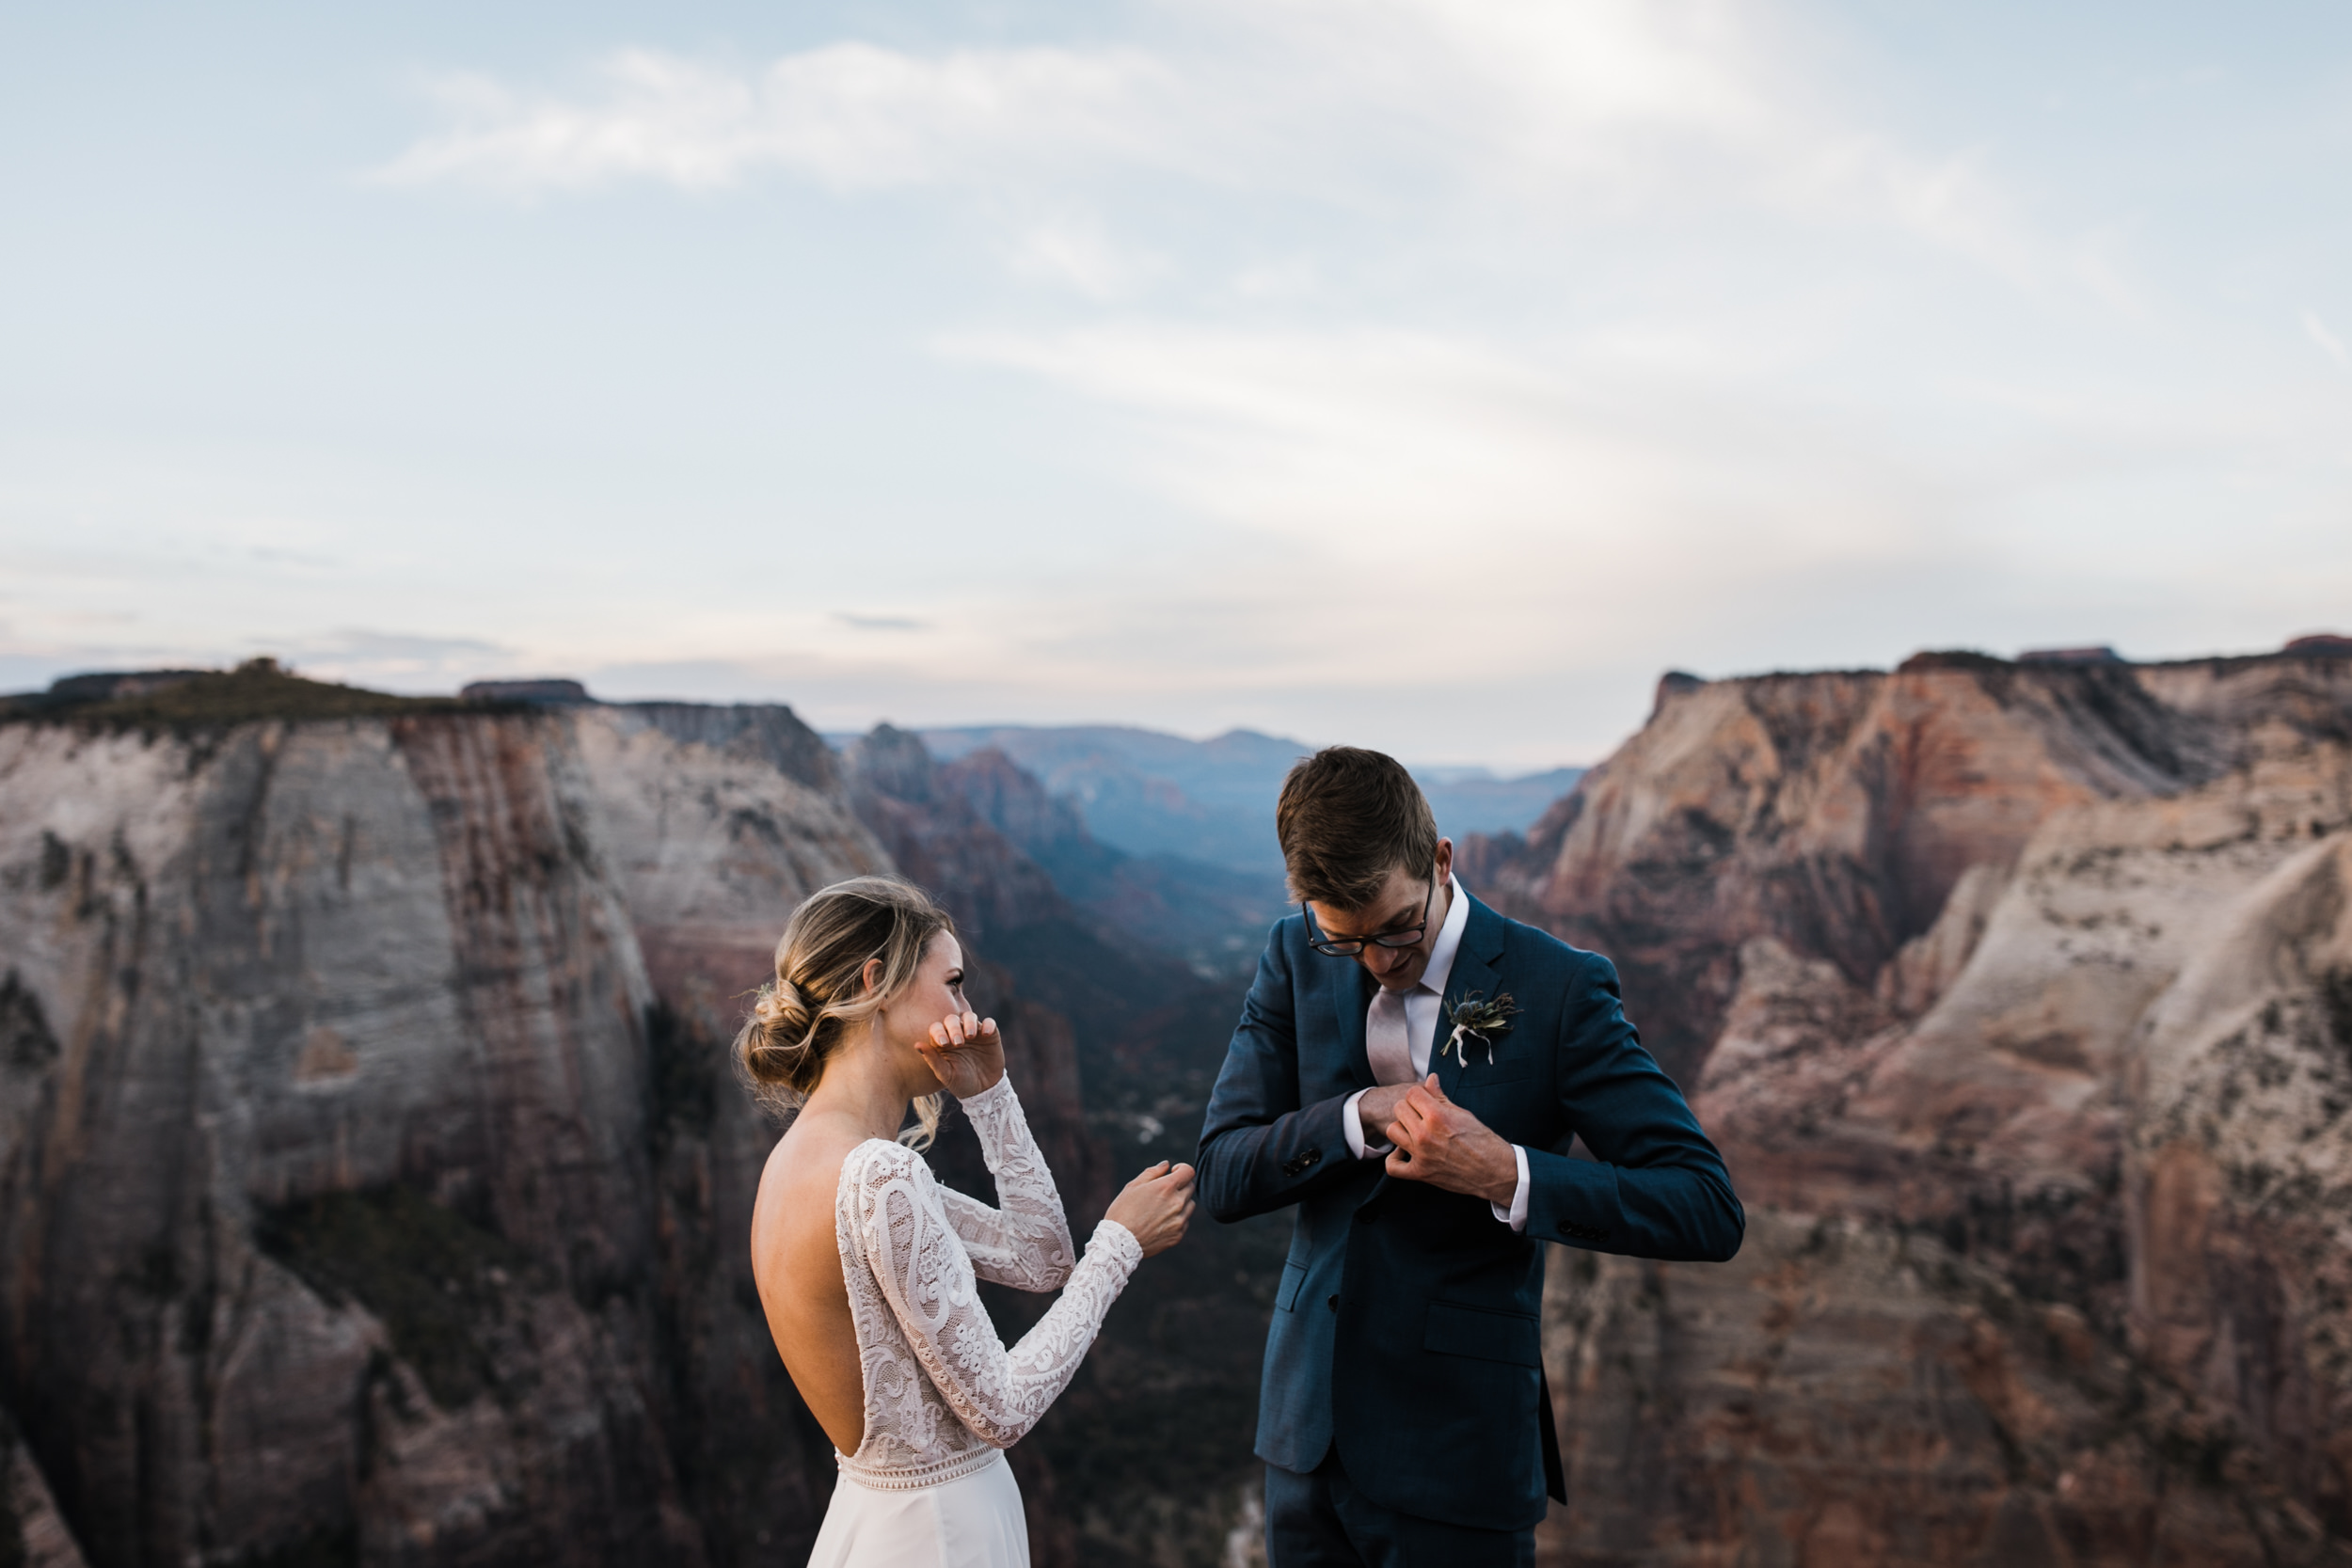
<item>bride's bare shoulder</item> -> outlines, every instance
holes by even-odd
[[[837,1288],[837,1272],[813,1266],[833,1252],[837,1192],[843,1164],[861,1141],[854,1128],[831,1124],[827,1118],[803,1116],[775,1143],[762,1171],[753,1210],[751,1234],[755,1271],[765,1291],[774,1279],[829,1280]]]
[[[830,1214],[845,1164],[866,1144],[875,1144],[879,1152],[895,1152],[898,1147],[873,1138],[853,1118],[803,1115],[781,1136],[770,1153],[761,1180],[759,1200],[761,1208],[774,1206],[794,1213],[816,1212]]]
[[[771,1149],[762,1175],[763,1196],[771,1189],[798,1192],[818,1185],[829,1191],[837,1183],[843,1163],[862,1139],[859,1130],[847,1119],[803,1114],[787,1130]]]

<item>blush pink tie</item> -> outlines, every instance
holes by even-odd
[[[1378,989],[1368,1010],[1366,1038],[1368,1060],[1377,1084],[1385,1086],[1414,1083],[1415,1079],[1409,1042],[1405,993]]]

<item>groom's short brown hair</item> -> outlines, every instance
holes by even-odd
[[[1385,754],[1365,749],[1334,745],[1296,763],[1285,777],[1277,807],[1277,828],[1293,897],[1353,911],[1373,903],[1391,872],[1401,867],[1416,876],[1432,871],[1439,839],[1432,812],[1420,787],[1402,765]]]

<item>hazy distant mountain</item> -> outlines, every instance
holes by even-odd
[[[1561,768],[1518,777],[1498,777],[1486,768],[1418,768],[1413,770],[1432,806],[1441,832],[1457,840],[1470,833],[1525,832],[1553,802],[1572,790],[1587,771],[1585,768]]]
[[[1135,856],[1176,855],[1236,870],[1279,874],[1280,863],[1272,831],[1272,808],[1284,772],[1311,747],[1247,731],[1233,731],[1202,743],[1143,729],[1107,726],[1049,728],[1006,727],[923,730],[925,743],[945,761],[993,745],[1040,779],[1053,794],[1071,800],[1096,839]]]
[[[1312,748],[1299,741],[1238,729],[1202,742],[1143,729],[1114,726],[995,726],[920,731],[932,754],[948,761],[993,745],[1077,807],[1088,831],[1102,843],[1140,857],[1179,856],[1236,871],[1279,874],[1280,863],[1273,830],[1274,806],[1283,773]],[[1525,831],[1582,775],[1582,768],[1560,768],[1518,778],[1502,779],[1483,768],[1416,768],[1443,832],[1451,835]]]

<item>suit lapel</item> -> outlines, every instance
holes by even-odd
[[[1465,930],[1447,980],[1436,1029],[1431,1064],[1444,1092],[1451,1098],[1465,1068],[1458,1052],[1448,1051],[1440,1057],[1436,1051],[1445,1047],[1453,1032],[1451,1014],[1468,994],[1477,992],[1491,1001],[1499,992],[1499,973],[1495,965],[1501,957],[1506,927],[1502,918],[1472,897]],[[1484,1060],[1488,1047],[1475,1038],[1466,1038],[1467,1053]]]
[[[1377,1083],[1369,1063],[1366,1039],[1367,1019],[1373,983],[1370,974],[1356,961],[1317,958],[1330,970],[1329,993],[1337,1015],[1343,1064],[1358,1087],[1370,1088]]]

